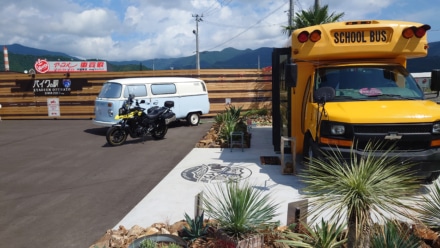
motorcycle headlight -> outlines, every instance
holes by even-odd
[[[119,115],[122,115],[126,114],[126,109],[124,108],[120,108],[119,111]]]

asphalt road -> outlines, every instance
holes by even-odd
[[[106,144],[105,133],[106,129],[93,125],[90,120],[2,120],[0,127],[0,246],[17,248],[38,247],[50,248],[69,247],[79,248],[88,247],[103,235],[107,229],[111,229],[176,165],[182,160],[212,125],[206,120],[202,120],[205,124],[193,127],[182,124],[171,127],[164,139],[158,141],[148,138],[146,142],[129,138],[127,143],[119,147],[111,147]]]

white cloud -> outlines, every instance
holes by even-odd
[[[219,50],[229,47],[240,49],[283,46],[286,41],[286,35],[282,33],[282,26],[287,25],[287,14],[289,0],[276,1],[272,0],[192,0],[188,1],[172,0],[89,1],[85,0],[4,0],[0,10],[2,31],[0,35],[0,43],[5,44],[19,43],[26,46],[61,52],[84,58],[97,58],[111,60],[142,60],[156,58],[190,56],[195,54],[196,38],[192,31],[197,28],[193,14],[203,15],[203,21],[199,22],[200,51]],[[331,12],[345,12],[344,20],[363,19],[396,19],[428,23],[434,28],[427,34],[430,41],[440,41],[440,18],[438,14],[440,6],[432,4],[432,0],[320,0],[321,4],[329,4]],[[314,1],[295,1],[295,11],[308,9]]]

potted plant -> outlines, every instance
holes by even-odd
[[[162,244],[169,246],[167,247],[171,246],[176,247],[187,248],[187,242],[178,236],[167,234],[153,234],[155,235],[150,235],[142,237],[139,238],[133,241],[129,246],[129,248],[153,248],[157,246],[155,245]]]

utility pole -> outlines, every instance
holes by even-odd
[[[197,71],[199,74],[200,68],[200,62],[199,45],[199,38],[198,23],[204,20],[202,20],[203,15],[199,16],[197,13],[196,15],[192,15],[192,17],[195,17],[196,25],[196,30],[193,30],[193,32],[196,36],[196,65]]]
[[[315,0],[315,5],[314,6],[315,10],[319,8],[320,4],[320,1],[319,0]]]
[[[295,0],[290,0],[289,8],[289,12],[288,19],[289,17],[288,24],[289,22],[289,27],[293,27],[294,23],[293,21],[294,13],[294,5],[293,1]],[[292,31],[292,29],[290,29],[289,32],[289,36],[291,35]]]

